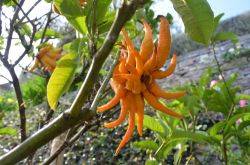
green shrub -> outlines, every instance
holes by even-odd
[[[21,86],[23,94],[23,97],[26,103],[33,105],[37,105],[42,103],[43,102],[46,95],[46,83],[45,79],[38,76],[35,76],[23,84]]]

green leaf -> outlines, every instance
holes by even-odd
[[[224,127],[226,124],[224,121],[220,121],[222,122],[219,122],[213,125],[207,132],[212,136],[218,135],[216,134],[221,131]]]
[[[103,23],[106,18],[106,15],[110,5],[112,1],[113,0],[103,0],[101,1],[96,1],[96,18],[97,18],[96,20],[98,25],[102,23]]]
[[[163,158],[167,157],[167,156],[173,148],[175,148],[177,144],[183,143],[183,140],[173,140],[175,141],[171,140],[169,141],[168,142],[168,143],[163,146],[165,147],[163,147],[161,152],[162,152],[161,158],[162,157]]]
[[[235,44],[239,41],[238,38],[238,37],[235,33],[231,32],[218,32],[213,38],[212,40],[214,40],[211,42],[215,43],[219,41],[231,40],[232,43]]]
[[[3,5],[8,6],[14,6],[16,4],[11,0],[3,0]]]
[[[166,132],[164,128],[159,121],[154,118],[147,115],[144,115],[144,117],[143,126],[159,134],[160,136],[165,137],[166,137]]]
[[[192,40],[201,43],[205,45],[208,45],[212,35],[213,31],[214,14],[206,0],[171,0],[176,11],[178,12],[182,19],[184,23],[186,32]]]
[[[92,34],[97,28],[99,32],[102,31],[99,26],[107,26],[107,27],[102,27],[106,29],[103,29],[104,33],[109,26],[110,27],[112,21],[110,16],[112,16],[112,14],[110,15],[109,16],[108,10],[110,5],[112,1],[113,0],[106,0],[104,1],[89,1],[89,2],[86,8],[87,13],[87,17],[86,22],[88,30],[90,34],[95,35],[93,34]],[[113,18],[114,18],[114,14],[113,13]]]
[[[101,34],[108,32],[114,20],[115,14],[115,12],[111,12],[107,14],[105,18],[105,20],[104,20],[99,24],[98,25],[98,33]]]
[[[175,129],[173,132],[172,136],[171,137],[171,141],[180,140],[186,141],[190,140],[196,142],[202,143],[203,142],[207,142],[212,144],[215,143],[219,144],[220,142],[215,139],[213,139],[204,132],[196,132],[184,131]]]
[[[145,165],[158,165],[160,164],[156,161],[158,160],[154,160],[148,159],[147,161],[146,159]]]
[[[16,129],[10,127],[6,127],[4,128],[0,128],[0,135],[4,135],[7,134],[12,135],[16,135],[17,133]]]
[[[224,94],[219,87],[219,90],[215,89],[214,90],[215,86],[214,88],[210,88],[205,90],[203,95],[202,98],[203,101],[206,107],[211,111],[220,112],[226,115],[227,115],[228,112],[230,108],[230,105],[228,105],[228,102],[225,95]]]
[[[231,126],[235,125],[235,122],[240,118],[245,117],[249,117],[250,115],[250,113],[245,113],[241,114],[237,114],[230,118],[227,123],[224,130],[224,135],[227,135],[230,131]]]
[[[82,34],[85,34],[87,30],[85,23],[86,16],[80,16],[82,17],[68,18],[67,17],[68,22],[79,32]]]
[[[159,146],[155,141],[151,140],[146,140],[142,141],[136,142],[135,141],[134,146],[140,149],[148,149],[154,151],[156,151],[159,147]]]
[[[3,48],[4,41],[4,37],[2,36],[0,36],[0,50],[4,49]]]
[[[84,13],[80,5],[80,4],[79,0],[56,0],[54,1],[57,8],[61,13],[64,17],[65,16],[68,21],[76,30],[82,34],[85,34],[86,32],[86,26],[85,22],[86,16],[84,16]]]
[[[29,24],[23,24],[20,28],[20,32],[24,35],[30,36],[32,33],[32,32],[29,26],[27,25]]]
[[[241,122],[238,128],[238,131],[240,131],[244,129],[245,127],[250,126],[250,120],[245,120],[247,121],[243,121],[242,124]]]
[[[222,13],[218,15],[214,18],[213,32],[213,34],[216,30],[220,21],[220,20],[224,15],[224,13]]]
[[[80,4],[79,0],[54,0],[54,2],[56,6],[61,13],[61,14],[67,18],[73,18],[83,16],[83,12],[81,7]]]
[[[235,101],[235,102],[239,102],[239,101],[244,99],[245,100],[250,100],[250,95],[242,94],[240,94],[236,96]]]
[[[76,53],[71,52],[70,54],[66,55],[58,61],[57,67],[55,69],[49,80],[47,88],[47,92],[48,102],[51,108],[54,110],[56,109],[58,102],[61,96],[67,91],[71,84],[75,74],[78,64],[79,61],[78,56]]]
[[[205,88],[206,86],[207,88],[207,85],[210,79],[211,79],[212,69],[209,67],[206,72],[203,73],[200,79],[200,85]]]
[[[57,32],[52,29],[49,28],[47,29],[46,30],[44,37],[48,37],[61,38],[63,37],[63,35]],[[41,39],[42,36],[44,32],[44,29],[41,30],[37,32],[36,33],[34,39],[36,41],[40,39]]]

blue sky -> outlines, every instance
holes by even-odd
[[[208,0],[209,3],[215,14],[216,15],[217,15],[221,13],[225,13],[224,18],[224,19],[227,18],[238,15],[247,11],[250,11],[250,0]]]

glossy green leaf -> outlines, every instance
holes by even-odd
[[[214,40],[211,42],[215,43],[219,41],[223,41],[230,40],[231,42],[235,44],[239,41],[238,38],[238,37],[235,33],[231,32],[220,32],[216,33],[216,34],[212,40]]]
[[[47,92],[48,102],[51,108],[54,110],[56,109],[58,102],[61,96],[67,91],[71,84],[75,74],[75,72],[77,68],[79,60],[77,54],[72,52],[71,53],[66,55],[58,61],[57,67],[56,67],[51,76],[48,83],[47,88]]]
[[[89,33],[91,34],[95,32],[97,30],[99,31],[99,35],[101,30],[99,26],[104,26],[104,29],[103,31],[107,31],[105,29],[108,28],[106,26],[110,26],[110,22],[112,21],[108,12],[110,5],[112,1],[113,0],[106,0],[104,1],[90,1],[90,4],[89,2],[86,8],[87,13],[87,17],[86,22],[88,29]]]
[[[135,141],[134,146],[140,149],[148,149],[154,151],[156,151],[159,147],[159,146],[155,141],[151,140],[146,140],[142,141],[136,142]]]
[[[54,2],[56,6],[62,15],[66,17],[67,18],[72,18],[79,17],[83,15],[83,13],[82,9],[80,5],[80,1],[78,0],[54,0]]]
[[[176,11],[178,12],[182,19],[184,23],[185,27],[185,31],[191,39],[197,42],[201,43],[205,45],[208,45],[213,32],[214,15],[207,1],[205,0],[171,0]]]
[[[112,1],[113,0],[104,0],[100,1],[95,1],[97,2],[96,9],[97,9],[96,12],[96,18],[97,24],[99,24],[103,23],[106,18],[106,15],[109,9],[110,5]]]
[[[63,35],[59,33],[52,29],[49,28],[47,29],[46,30],[44,37],[49,37],[58,38],[62,38],[63,36]],[[37,32],[36,33],[34,39],[36,41],[40,39],[41,39],[42,35],[43,37],[44,29],[41,30]]]
[[[215,124],[207,131],[211,136],[215,136],[216,135],[221,131],[222,131],[222,130],[226,124],[224,121],[220,121],[222,122],[219,122]]]
[[[11,0],[3,0],[3,5],[8,6],[14,6],[16,4]]]
[[[144,117],[143,126],[157,133],[163,137],[165,137],[166,136],[166,132],[164,128],[159,121],[154,118],[147,115],[144,115]]]
[[[10,127],[6,127],[4,128],[0,128],[0,135],[6,135],[4,134],[12,135],[16,135],[17,133],[16,129]]]
[[[85,21],[86,17],[84,16],[79,16],[81,17],[69,18],[67,19],[72,26],[79,32],[82,34],[85,34],[87,30],[85,23]]]

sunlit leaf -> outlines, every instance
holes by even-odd
[[[191,39],[197,42],[201,43],[205,45],[208,45],[213,32],[213,28],[214,16],[213,12],[210,7],[207,1],[205,0],[171,0],[175,9],[179,14],[184,22],[185,28],[186,33],[190,36]]]
[[[49,80],[47,88],[47,95],[49,104],[52,109],[55,110],[57,106],[59,100],[62,95],[67,91],[71,84],[75,74],[78,64],[79,61],[78,56],[76,53],[71,53],[66,55],[61,59],[59,60],[57,66],[54,71]]]
[[[134,146],[141,149],[149,149],[153,151],[156,151],[159,147],[159,146],[155,141],[151,140],[146,140],[142,141],[136,142],[135,141]]]
[[[16,4],[11,0],[3,0],[3,5],[8,6],[14,6]]]
[[[29,24],[23,24],[19,29],[22,34],[25,35],[29,36],[33,33],[32,32],[29,26],[27,25]]]
[[[0,36],[0,50],[4,49],[3,48],[4,41],[4,37],[2,36]]]
[[[4,128],[0,128],[0,135],[6,135],[4,134],[12,135],[16,135],[17,133],[16,129],[10,127],[6,127]]]
[[[54,2],[57,8],[58,8],[61,13],[61,14],[67,18],[73,18],[82,16],[83,12],[81,8],[79,0],[54,0]]]
[[[79,16],[81,17],[69,18],[67,19],[72,26],[79,32],[83,34],[85,34],[87,30],[85,23],[85,21],[86,17],[84,16]]]
[[[165,129],[164,128],[158,120],[154,118],[147,115],[144,115],[144,117],[143,126],[159,134],[163,137],[167,136],[166,135]]]
[[[234,44],[235,44],[239,41],[238,38],[238,37],[235,33],[231,32],[218,32],[213,38],[213,43],[215,43],[219,41],[224,41],[229,40]]]
[[[95,31],[92,31],[98,29],[98,31],[101,31],[99,26],[104,26],[106,23],[106,26],[108,26],[112,25],[110,23],[112,20],[110,18],[111,15],[106,15],[108,14],[108,10],[110,5],[112,1],[113,0],[107,0],[103,1],[90,1],[87,5],[87,10],[86,8],[87,13],[87,17],[86,22],[88,29],[89,33],[91,34]],[[106,31],[104,28],[103,31]],[[104,27],[106,28],[108,27]]]
[[[216,30],[222,17],[224,16],[224,13],[222,13],[218,15],[214,18],[213,32],[213,34]]]
[[[52,29],[48,28],[47,30],[46,28],[46,31],[44,35],[44,37],[49,37],[58,38],[62,38],[63,36],[63,35],[59,33]],[[36,33],[34,39],[36,41],[42,38],[43,37],[44,29],[41,30],[37,32]]]

